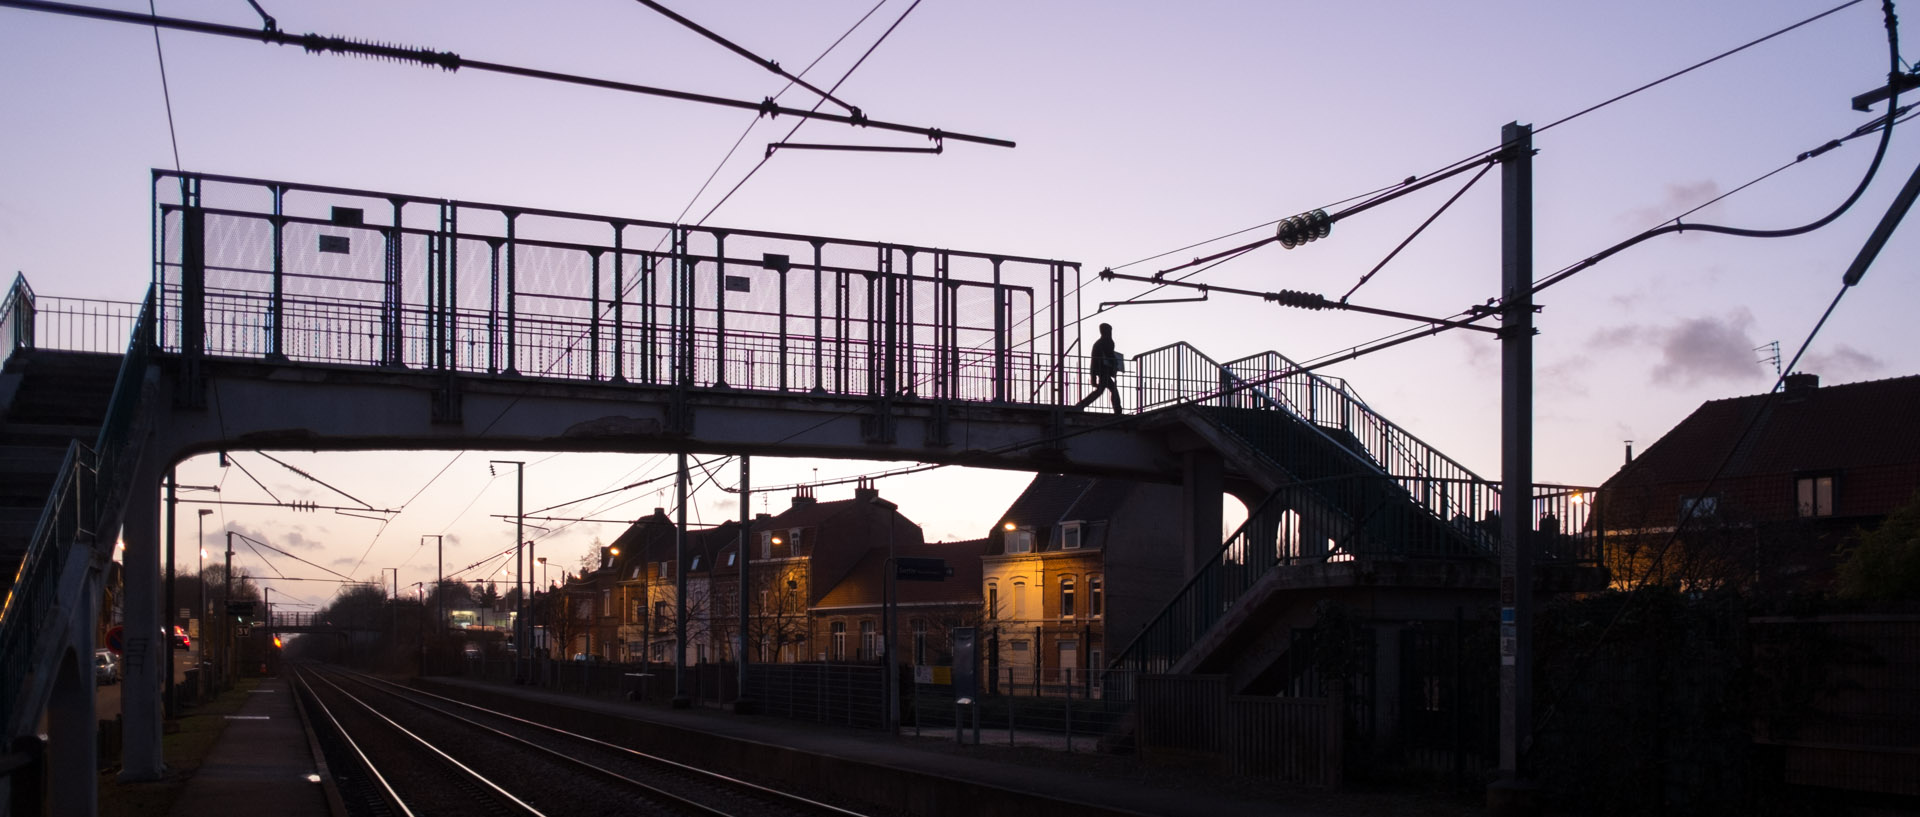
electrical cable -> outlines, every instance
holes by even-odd
[[[760,57],[733,42],[652,0],[635,0],[640,3],[758,65],[788,80],[790,85],[797,84],[827,101],[831,101],[858,117],[861,113],[860,109],[835,97],[828,91],[822,91],[797,75],[790,74],[780,68],[777,62]]]
[[[710,186],[754,129],[762,121],[761,117],[756,116],[744,130],[682,210],[673,220],[677,223],[684,219],[688,213]],[[880,0],[800,72],[800,76],[805,76],[815,66],[872,16],[888,0]],[[777,99],[793,86],[791,82],[771,97]],[[655,249],[656,253],[660,246],[657,242]]]
[[[255,451],[261,456],[287,469],[348,499],[358,503],[368,510],[377,510],[370,504],[340,489],[317,478],[305,471],[275,457],[263,451]]]
[[[156,23],[153,30],[156,53],[163,93],[163,100],[166,113],[170,140],[176,173],[180,173],[182,166],[178,145],[177,135],[171,103],[169,86],[160,37],[160,28]],[[157,18],[156,0],[149,0],[150,15]]]
[[[836,91],[897,28],[906,18],[920,4],[921,0],[915,0],[836,82],[829,91]],[[696,222],[696,226],[702,225],[772,158],[773,154],[768,153],[738,182]],[[788,141],[804,125],[806,120],[802,118],[781,141]],[[814,104],[813,110],[817,110],[821,103]]]

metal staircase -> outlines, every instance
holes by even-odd
[[[30,287],[18,277],[0,308],[0,337],[7,344],[5,368],[0,377],[7,400],[0,426],[0,567],[5,583],[0,588],[0,716],[8,740],[32,731],[52,689],[53,675],[73,628],[96,626],[99,611],[91,608],[89,586],[111,557],[138,450],[133,429],[146,388],[147,351],[151,346],[151,299],[138,320],[126,355],[46,350],[36,348],[36,303]]]
[[[1369,408],[1346,383],[1308,373],[1273,351],[1222,364],[1182,343],[1137,356],[1136,406],[1173,414],[1270,493],[1169,603],[1113,661],[1114,667],[1154,674],[1228,670],[1242,682],[1264,674],[1286,648],[1274,630],[1311,622],[1312,593],[1341,585],[1381,563],[1463,563],[1470,570],[1491,565],[1497,541],[1488,515],[1496,513],[1500,485],[1477,475]],[[1570,521],[1579,509],[1568,501],[1579,493],[1560,486],[1536,486],[1534,515],[1555,514]],[[1444,566],[1433,575],[1460,575]]]

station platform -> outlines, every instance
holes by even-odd
[[[329,794],[327,775],[316,755],[298,711],[291,685],[282,677],[264,678],[233,715],[203,764],[185,784],[170,813],[176,817],[258,817],[264,814],[288,817],[337,817],[338,798]]]
[[[1349,815],[1428,813],[1426,808],[1321,790],[1277,791],[1235,787],[1204,773],[1142,768],[1140,761],[1081,751],[1073,754],[1043,742],[1004,743],[975,745],[956,745],[952,734],[898,735],[703,708],[677,710],[654,704],[573,695],[535,687],[439,676],[422,679],[421,688],[456,697],[464,690],[586,712],[599,719],[616,718],[740,741],[738,755],[753,758],[754,768],[780,770],[800,765],[817,770],[831,769],[832,780],[862,779],[862,786],[894,786],[912,791],[916,814],[1075,815],[1164,815],[1168,817],[1342,817]],[[795,760],[780,750],[832,758],[827,764]]]

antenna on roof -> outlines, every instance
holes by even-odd
[[[1759,347],[1755,347],[1753,351],[1759,352],[1763,351],[1768,352],[1768,356],[1760,358],[1757,362],[1764,364],[1771,363],[1775,371],[1776,379],[1781,376],[1781,362],[1780,344],[1777,340]]]

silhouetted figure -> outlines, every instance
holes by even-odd
[[[1103,322],[1099,325],[1100,337],[1093,345],[1090,356],[1090,373],[1095,387],[1088,395],[1076,404],[1076,409],[1084,409],[1096,399],[1102,391],[1107,391],[1115,414],[1120,414],[1122,409],[1115,378],[1122,367],[1122,357],[1115,349],[1111,325]]]

